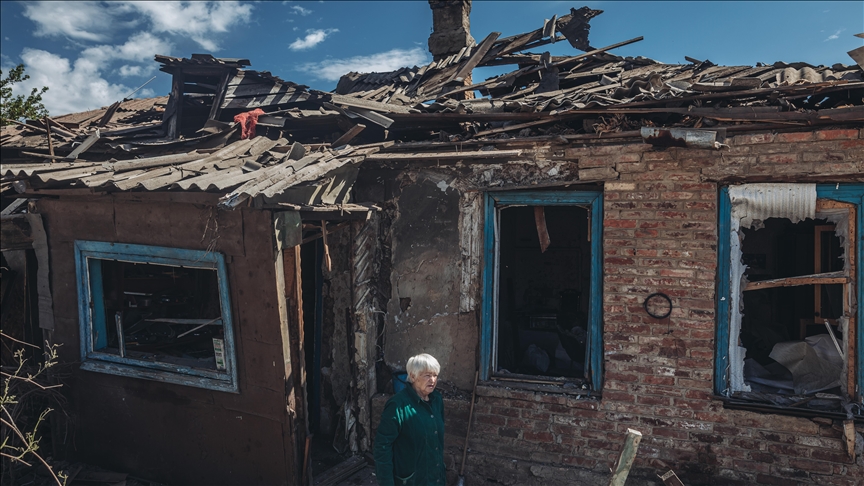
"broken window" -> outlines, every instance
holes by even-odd
[[[82,329],[82,369],[236,392],[237,386],[231,318],[224,258],[219,253],[148,246],[76,241],[76,264],[79,277],[79,304]]]
[[[487,194],[486,233],[486,261],[484,271],[483,345],[484,379],[520,381],[572,388],[573,384],[599,389],[601,376],[602,340],[600,325],[600,253],[601,193],[593,191],[576,192],[515,192]]]
[[[856,359],[860,336],[857,325],[860,321],[858,277],[861,242],[856,238],[860,225],[861,186],[798,184],[747,184],[724,189],[721,199],[720,234],[730,237],[720,239],[721,276],[718,291],[718,359],[715,379],[717,392],[734,400],[756,402],[768,407],[792,408],[806,411],[847,413],[850,401],[860,400],[861,365]]]

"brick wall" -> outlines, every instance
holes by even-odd
[[[638,142],[617,145],[571,146],[565,150],[565,158],[578,161],[579,174],[604,175],[604,258],[603,307],[605,384],[600,401],[486,385],[479,388],[466,474],[476,485],[490,478],[502,484],[600,484],[608,480],[609,470],[618,455],[627,428],[639,429],[644,435],[629,484],[659,484],[657,458],[670,465],[687,484],[799,484],[864,485],[864,426],[858,425],[858,453],[854,462],[846,455],[842,431],[831,421],[724,409],[722,402],[713,399],[718,184],[729,182],[848,182],[864,180],[864,129],[835,129],[807,132],[736,135],[728,140],[729,147],[720,151],[677,148],[659,150]],[[661,291],[672,297],[674,309],[667,323],[648,317],[641,305],[647,294]],[[451,451],[459,452],[462,438],[450,439]]]

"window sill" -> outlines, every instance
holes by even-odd
[[[240,393],[235,378],[233,381],[229,375],[222,379],[193,376],[115,363],[93,360],[88,360],[81,363],[81,370],[110,374],[127,377],[157,381],[165,383],[170,383],[232,393]]]
[[[847,420],[847,414],[842,412],[837,412],[790,407],[760,403],[746,400],[714,395],[714,398],[722,402],[725,409],[741,410],[764,413],[772,413],[780,415],[784,415],[811,418],[821,417],[842,420]],[[856,422],[864,422],[864,415],[854,414],[853,417]]]
[[[584,390],[580,388],[565,388],[561,386],[538,384],[515,381],[504,381],[493,378],[487,381],[479,382],[477,389],[477,395],[493,398],[501,398],[567,405],[575,408],[598,409],[601,392],[590,390]]]

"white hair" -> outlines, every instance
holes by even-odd
[[[413,382],[413,378],[426,371],[434,371],[437,375],[440,371],[440,365],[435,357],[424,353],[411,357],[406,364],[406,371],[408,375],[408,381]]]

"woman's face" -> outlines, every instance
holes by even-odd
[[[416,376],[412,378],[412,386],[419,396],[425,399],[435,388],[437,384],[438,374],[431,370],[427,370],[420,373]]]

